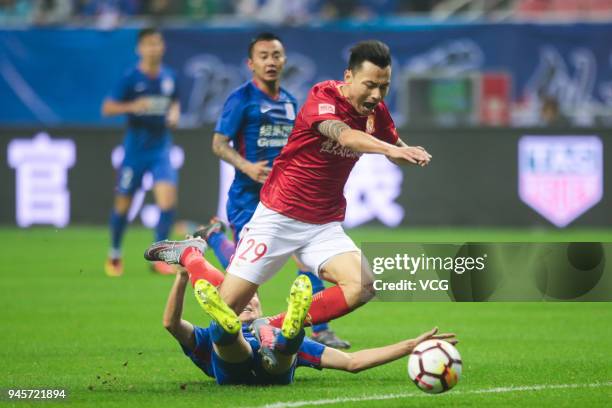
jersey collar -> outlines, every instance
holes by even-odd
[[[254,87],[264,94],[265,95],[272,100],[277,101],[280,99],[282,91],[282,89],[280,86],[278,94],[274,96],[269,94],[268,92],[260,87],[254,79],[251,80],[251,81]]]

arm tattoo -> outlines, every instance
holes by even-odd
[[[345,130],[350,129],[348,125],[341,121],[337,120],[325,120],[318,125],[318,131],[323,135],[335,141],[339,139],[340,134]]]
[[[228,137],[220,134],[215,134],[213,141],[213,150],[216,155],[221,159],[225,161],[233,166],[238,169],[242,171],[245,165],[249,162],[241,156],[240,153],[230,146]]]

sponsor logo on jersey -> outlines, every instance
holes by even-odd
[[[267,124],[260,127],[259,136],[262,137],[281,137],[287,139],[292,131],[293,125],[271,124]]]
[[[143,115],[150,116],[162,116],[166,114],[168,110],[170,103],[170,98],[165,96],[150,96],[146,97],[149,102],[149,107],[146,112],[138,113],[139,116]]]
[[[257,140],[257,147],[282,147],[286,145],[290,134],[292,130],[293,126],[291,125],[271,124],[267,124],[260,127],[259,137]]]
[[[318,113],[319,115],[328,114],[335,114],[335,106],[331,104],[323,103],[319,104],[318,105]]]
[[[287,143],[287,139],[277,138],[258,138],[257,142],[257,146],[260,147],[268,147],[272,148],[277,147],[284,147]]]
[[[366,124],[366,128],[365,132],[369,134],[373,134],[375,126],[374,125],[374,115],[369,115]]]
[[[361,153],[356,152],[345,147],[330,139],[326,139],[326,140],[322,142],[320,152],[325,153],[331,154],[345,158],[358,159],[361,155]]]
[[[142,82],[140,82],[136,84],[134,88],[134,91],[138,93],[144,91],[146,88],[146,84]]]

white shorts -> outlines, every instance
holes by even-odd
[[[317,275],[324,263],[334,256],[342,253],[360,251],[344,231],[340,222],[331,222],[323,225],[306,223],[290,218],[270,209],[259,203],[257,208],[250,222],[246,224],[241,233],[241,238],[228,268],[227,272],[253,283],[260,285],[274,276],[293,254],[311,271]]]

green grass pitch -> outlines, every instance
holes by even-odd
[[[380,407],[453,406],[513,407],[550,406],[609,406],[612,402],[612,303],[372,303],[332,323],[334,330],[353,342],[353,350],[383,345],[416,335],[434,326],[458,333],[464,366],[463,376],[457,387],[449,393],[431,397],[418,390],[407,378],[405,359],[358,374],[298,369],[294,385],[285,387],[219,387],[183,356],[177,344],[161,325],[163,307],[173,278],[150,273],[141,256],[151,238],[149,230],[130,228],[125,241],[125,276],[111,280],[102,273],[108,237],[106,228],[26,229],[0,228],[2,248],[0,308],[3,317],[0,338],[0,387],[3,393],[0,405],[10,404],[5,397],[7,388],[66,388],[69,394],[67,401],[35,402],[17,401],[13,406],[180,407],[187,406],[210,407],[309,406],[289,403],[293,401],[328,400],[330,406]],[[423,230],[359,229],[349,232],[356,241],[564,241],[612,241],[612,230],[529,231],[521,230]],[[265,313],[272,314],[284,309],[284,298],[295,271],[290,264],[260,290]],[[208,322],[189,293],[185,302],[185,318],[202,326]]]

